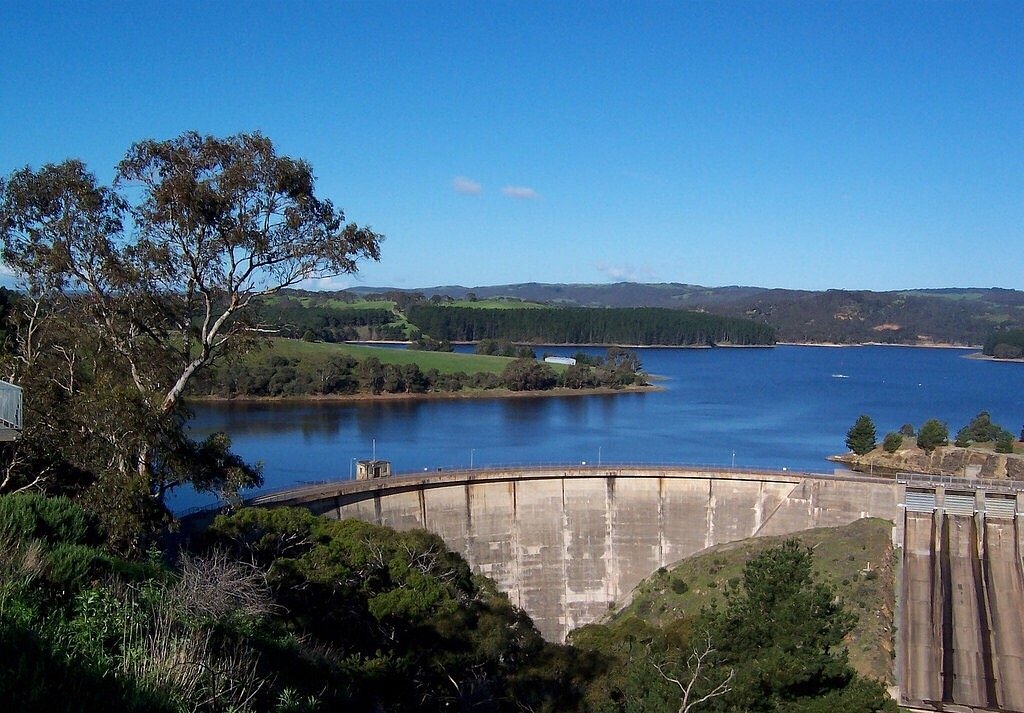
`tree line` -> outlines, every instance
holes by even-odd
[[[1016,440],[1010,431],[992,422],[990,414],[986,411],[981,411],[955,434],[954,446],[965,448],[975,445],[992,444],[995,453],[1013,454]],[[886,433],[881,446],[888,453],[893,453],[902,448],[907,439],[913,438],[915,447],[930,453],[937,447],[949,444],[949,426],[944,422],[933,418],[925,421],[916,432],[912,424],[906,423],[897,431]],[[861,414],[846,434],[846,447],[856,455],[865,455],[877,447],[877,432],[873,421],[867,414]],[[1019,438],[1024,442],[1024,426]]]
[[[423,370],[416,364],[384,364],[376,357],[359,359],[346,355],[333,356],[322,362],[310,364],[300,359],[271,354],[258,361],[225,360],[206,370],[193,380],[189,393],[195,396],[238,397],[296,397],[312,395],[395,394],[451,393],[469,389],[481,390],[542,391],[558,387],[576,389],[603,387],[616,388],[646,383],[639,360],[630,351],[612,348],[607,357],[594,359],[594,364],[577,364],[559,372],[547,364],[530,357],[522,357],[509,362],[502,372],[443,373],[435,368]]]
[[[434,339],[454,341],[476,341],[488,339],[565,344],[626,344],[675,346],[682,345],[708,346],[718,344],[757,345],[774,344],[776,332],[766,324],[735,318],[721,317],[709,314],[661,308],[564,308],[496,309],[419,304],[411,304],[406,312],[409,321]]]

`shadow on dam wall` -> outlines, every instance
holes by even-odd
[[[468,561],[473,571],[491,577],[512,602],[527,612],[547,639],[561,642],[572,629],[595,621],[629,596],[635,586],[656,570],[714,545],[756,536],[783,535],[815,527],[844,525],[864,517],[878,517],[902,524],[898,517],[899,489],[894,481],[854,476],[810,476],[774,471],[747,472],[662,468],[603,468],[452,472],[424,477],[409,476],[320,486],[257,498],[255,504],[298,504],[330,517],[354,518],[404,530],[422,527],[439,535]],[[899,541],[901,527],[895,528],[894,541]]]

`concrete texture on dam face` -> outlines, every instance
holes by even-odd
[[[1019,521],[1011,512],[1008,517],[985,516],[982,512],[971,514],[951,514],[939,508],[932,512],[906,511],[905,522],[900,638],[901,702],[916,708],[953,711],[975,710],[1024,711],[1024,575],[1021,558],[1022,547]]]
[[[546,639],[560,641],[575,627],[594,622],[629,595],[635,586],[658,569],[714,545],[755,536],[787,534],[815,527],[844,525],[866,516],[897,521],[898,489],[892,481],[851,477],[810,477],[770,472],[745,473],[665,469],[573,469],[569,470],[485,471],[345,483],[272,499],[279,504],[300,504],[331,517],[354,518],[400,529],[423,528],[440,535],[452,549],[462,554],[475,572],[490,576],[512,601],[531,616]]]

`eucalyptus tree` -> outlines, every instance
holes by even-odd
[[[184,435],[183,395],[194,376],[229,350],[251,341],[256,327],[255,300],[301,281],[356,272],[358,259],[379,259],[381,234],[345,221],[342,211],[317,193],[312,167],[305,161],[279,155],[269,139],[257,133],[218,138],[190,132],[166,141],[144,140],[133,145],[118,166],[112,186],[103,186],[78,159],[17,171],[0,184],[0,230],[6,266],[18,277],[29,308],[16,321],[18,366],[11,374],[31,379],[32,361],[41,351],[62,356],[70,374],[84,372],[118,398],[105,400],[103,417],[79,425],[90,444],[70,456],[100,479],[114,472],[159,503],[168,490],[184,482],[211,489],[253,484],[259,475],[228,455],[223,437],[196,445]],[[46,320],[59,326],[43,337],[38,325]]]

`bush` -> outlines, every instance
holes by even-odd
[[[995,440],[995,452],[999,453],[1010,454],[1014,452],[1013,435],[1007,431],[1002,431]]]
[[[885,437],[883,444],[883,449],[890,454],[895,452],[903,445],[903,434],[896,432],[890,432]]]
[[[991,422],[990,414],[986,411],[982,411],[968,424],[958,431],[955,444],[960,447],[967,447],[971,442],[978,443],[985,443],[995,441],[1005,429]]]
[[[685,594],[689,589],[688,584],[684,580],[680,579],[673,579],[671,584],[671,588],[674,593],[679,594]]]
[[[50,543],[98,544],[102,541],[98,521],[66,497],[48,497],[32,492],[0,496],[0,532],[4,537],[17,538],[25,540],[40,539]]]
[[[61,543],[54,546],[46,555],[46,579],[63,591],[77,591],[89,582],[102,576],[110,571],[108,556],[93,547],[70,543]]]

